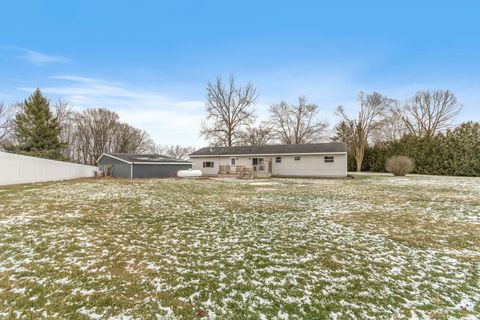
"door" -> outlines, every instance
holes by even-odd
[[[231,173],[235,173],[236,171],[236,159],[235,157],[231,157],[230,160],[230,171]]]

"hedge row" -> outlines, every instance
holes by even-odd
[[[471,176],[480,176],[480,123],[476,122],[467,122],[445,133],[430,137],[421,138],[408,135],[399,140],[375,145],[367,149],[362,170],[376,172],[385,172],[385,164],[388,158],[395,155],[402,155],[407,156],[413,159],[415,164],[414,173],[438,175]],[[355,170],[355,162],[349,154],[349,170]]]

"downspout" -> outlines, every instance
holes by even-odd
[[[134,164],[132,161],[131,166],[130,178],[133,179],[133,168]]]

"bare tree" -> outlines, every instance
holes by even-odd
[[[272,142],[273,138],[272,130],[267,123],[262,123],[257,126],[247,126],[242,134],[241,143],[243,145],[266,145]]]
[[[241,133],[244,128],[254,122],[255,118],[253,107],[257,98],[256,88],[250,83],[243,87],[236,85],[234,77],[232,75],[229,80],[228,84],[224,84],[219,76],[215,83],[208,83],[205,107],[207,114],[206,120],[202,122],[201,136],[205,137],[212,145],[225,146],[230,146],[238,144],[241,138]]]
[[[75,115],[74,120],[73,152],[75,155],[75,161],[88,164],[94,164],[100,155],[105,152],[122,153],[145,153],[152,149],[153,142],[146,132],[119,121],[119,117],[115,112],[102,108],[98,109],[88,109]]]
[[[5,143],[6,143],[8,138],[11,131],[13,122],[12,121],[14,113],[14,106],[8,106],[2,103],[0,103],[0,147]]]
[[[381,126],[379,126],[374,130],[372,132],[369,143],[370,141],[374,144],[391,141],[398,140],[402,138],[408,131],[404,123],[397,113],[387,110],[383,121]]]
[[[325,133],[328,123],[318,118],[319,108],[316,104],[307,104],[305,97],[298,97],[298,105],[290,105],[283,101],[270,107],[270,116],[269,123],[275,138],[284,144],[299,144],[319,142],[325,139]]]
[[[58,121],[61,127],[60,136],[61,142],[65,144],[65,148],[63,152],[64,158],[71,161],[75,161],[74,148],[74,143],[73,139],[75,127],[74,126],[74,122],[75,112],[67,102],[59,100],[54,104],[54,114]]]
[[[88,109],[80,113],[75,116],[75,152],[78,158],[78,161],[87,164],[93,164],[103,152],[113,152],[114,148],[114,138],[116,134],[119,118],[116,113],[103,108],[98,109]]]
[[[421,137],[430,137],[449,128],[455,118],[462,111],[462,106],[458,101],[455,95],[451,92],[447,90],[436,90],[432,91],[420,91],[416,93],[414,97],[410,99],[404,104],[402,108],[398,107],[393,108],[393,112],[402,120],[409,133]]]
[[[375,92],[367,94],[361,91],[358,97],[358,101],[360,104],[360,110],[355,118],[347,115],[343,107],[339,106],[336,113],[340,116],[353,133],[351,145],[352,143],[352,150],[356,163],[356,170],[361,172],[366,146],[367,148],[370,135],[384,124],[385,112],[391,105],[394,101],[379,93]]]
[[[145,153],[149,152],[154,144],[152,139],[149,136],[147,132],[134,127],[128,124],[124,123],[118,123],[117,125],[114,148],[115,152],[122,153]]]
[[[189,154],[193,153],[196,149],[192,146],[188,146],[184,147],[179,145],[159,145],[155,146],[154,152],[171,158],[181,160],[185,160],[188,158]]]

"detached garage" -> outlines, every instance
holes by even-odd
[[[182,160],[178,160],[155,154],[131,154],[103,153],[97,161],[99,170],[110,176],[121,178],[159,178],[176,177],[179,170],[187,170],[192,168],[192,163]]]

